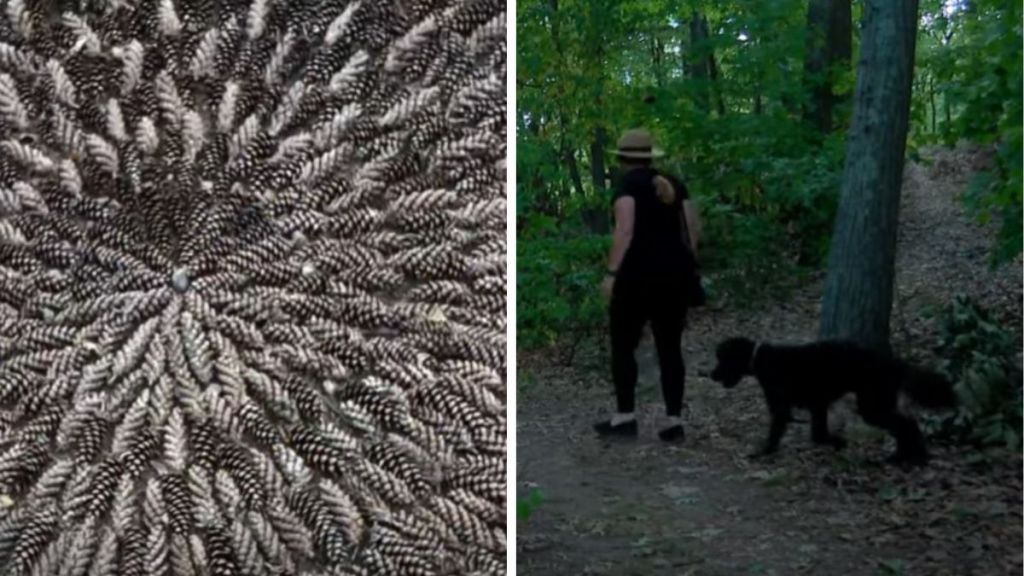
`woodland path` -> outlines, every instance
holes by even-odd
[[[517,524],[517,573],[537,576],[616,575],[976,575],[1021,574],[1022,564],[1021,458],[1015,455],[999,455],[979,463],[971,451],[932,445],[933,463],[924,471],[904,472],[878,463],[892,449],[887,438],[859,422],[844,405],[833,410],[832,426],[842,429],[851,445],[840,454],[810,446],[808,425],[794,424],[775,459],[754,463],[743,457],[765,434],[767,418],[757,387],[748,381],[729,393],[697,373],[711,369],[713,347],[721,338],[740,334],[777,341],[802,341],[816,335],[822,281],[818,277],[786,299],[754,309],[693,312],[683,343],[687,367],[687,440],[679,446],[665,446],[654,436],[661,408],[653,350],[646,340],[641,352],[641,438],[634,442],[606,444],[594,437],[589,426],[613,407],[603,351],[592,347],[569,368],[545,358],[520,355],[517,438],[517,492],[536,487],[545,499],[527,521]],[[922,313],[930,305],[945,303],[957,291],[975,296],[1015,330],[1020,350],[1021,260],[993,272],[984,259],[991,232],[968,220],[954,195],[963,187],[977,157],[963,152],[937,151],[931,166],[908,164],[905,175],[897,270],[898,309],[894,314],[894,346],[902,353],[927,363],[935,329]]]

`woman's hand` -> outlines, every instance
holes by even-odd
[[[605,275],[601,283],[600,287],[602,296],[606,302],[610,302],[612,295],[614,287],[615,278],[610,275]]]

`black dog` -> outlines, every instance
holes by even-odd
[[[941,375],[912,366],[902,361],[848,342],[826,341],[799,346],[782,346],[759,344],[745,338],[733,338],[720,343],[716,352],[718,363],[710,377],[728,388],[735,387],[744,376],[753,374],[760,382],[771,416],[768,440],[756,456],[775,452],[791,418],[791,408],[796,407],[810,409],[813,441],[819,444],[829,444],[840,450],[846,444],[842,438],[829,432],[827,421],[829,406],[849,392],[856,394],[859,413],[868,424],[887,430],[897,441],[897,452],[888,459],[892,462],[923,466],[928,459],[923,436],[914,420],[898,410],[898,395],[902,392],[921,405],[930,408],[953,408],[958,401],[952,385]]]

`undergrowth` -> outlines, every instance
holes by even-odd
[[[993,320],[987,311],[966,297],[957,296],[938,318],[941,328],[939,352],[943,359],[941,369],[955,384],[961,405],[951,414],[943,417],[933,417],[929,422],[930,429],[938,436],[981,447],[1002,446],[1020,452],[1022,445],[1022,399],[1021,374],[1014,364],[1015,348],[1011,333]]]

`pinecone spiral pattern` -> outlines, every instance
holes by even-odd
[[[505,573],[505,95],[506,59],[504,2],[493,0],[88,0],[78,1],[0,0],[0,573],[11,575],[408,575]]]

